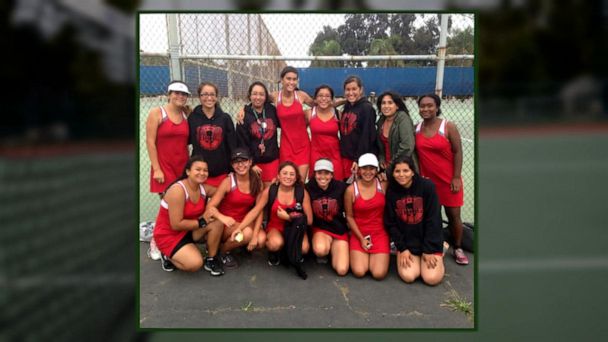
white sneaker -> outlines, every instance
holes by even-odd
[[[153,260],[160,260],[161,256],[161,252],[160,251],[157,247],[154,239],[152,238],[150,241],[150,246],[147,252],[148,257],[149,257]]]

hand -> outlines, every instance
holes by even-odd
[[[350,169],[351,169],[352,173],[356,174],[358,170],[358,166],[357,162],[353,162]]]
[[[236,242],[235,238],[237,234],[242,233],[242,231],[241,230],[237,228],[238,229],[236,229],[231,233],[230,237],[230,241],[235,242]]]
[[[252,171],[256,173],[259,176],[261,176],[262,172],[262,170],[259,166],[255,165],[252,167]]]
[[[387,181],[387,179],[386,172],[379,172],[377,176],[380,181],[383,182]]]
[[[258,234],[254,234],[254,235],[248,244],[247,246],[247,250],[251,252],[252,251],[257,247],[258,243],[258,237],[256,236],[254,236]]]
[[[277,210],[277,215],[280,219],[288,221],[290,220],[290,217],[288,213],[280,206],[279,206]]]
[[[164,173],[160,170],[158,170],[153,172],[153,179],[159,183],[162,184],[164,183]]]
[[[364,237],[363,236],[360,240],[360,243],[363,249],[365,250],[369,250],[372,246],[372,242]]]
[[[228,227],[232,227],[236,222],[232,217],[222,215],[220,218],[217,218]]]
[[[424,263],[425,262],[428,268],[433,269],[437,266],[437,256],[433,254],[427,254],[423,253],[422,255],[422,259]]]
[[[383,170],[387,168],[388,165],[387,164],[385,161],[380,161],[379,165],[381,170],[382,168]]]
[[[413,256],[409,250],[405,250],[399,254],[399,258],[398,262],[401,267],[407,268],[412,267],[412,262],[413,264],[414,260]]]
[[[238,124],[242,124],[244,123],[244,119],[245,115],[244,108],[241,108],[237,114],[236,119]]]
[[[455,193],[459,192],[462,186],[462,183],[461,178],[453,178],[451,182],[450,187],[452,192]]]

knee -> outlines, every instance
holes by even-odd
[[[400,278],[406,283],[410,284],[414,282],[418,277],[418,275],[413,272],[409,272],[401,271],[399,273]]]
[[[203,266],[203,262],[202,258],[198,258],[194,260],[192,260],[190,261],[185,264],[184,263],[184,268],[182,270],[186,272],[196,272],[200,270]]]
[[[283,246],[283,242],[278,239],[267,239],[266,244],[267,249],[274,252],[280,250]]]
[[[349,268],[348,265],[338,265],[334,268],[337,274],[337,275],[341,276],[345,276],[348,272]]]
[[[353,266],[351,269],[354,276],[358,278],[361,278],[365,276],[368,270],[363,267],[361,267]]]
[[[386,277],[387,273],[387,270],[376,270],[372,269],[371,272],[372,277],[376,280],[382,280]]]
[[[245,244],[249,242],[251,240],[253,236],[253,232],[251,228],[248,227],[243,230],[243,240],[241,243],[241,244]]]
[[[430,286],[435,286],[442,282],[443,276],[444,275],[438,274],[433,274],[431,275],[424,275],[421,279],[425,282],[424,283]]]
[[[329,246],[326,245],[321,243],[316,243],[318,244],[313,244],[313,250],[315,254],[316,255],[320,257],[327,256],[329,253]]]

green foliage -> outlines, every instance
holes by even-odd
[[[458,30],[452,33],[451,37],[448,37],[447,44],[447,48],[446,53],[455,55],[474,54],[474,46],[473,27],[468,27],[463,30]],[[451,66],[472,66],[473,60],[450,60],[446,61],[446,65]]]

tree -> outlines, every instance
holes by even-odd
[[[319,44],[310,47],[309,53],[314,56],[340,56],[342,50],[339,43],[335,40],[327,40],[329,41],[324,41]],[[311,62],[311,67],[342,67],[344,63],[341,61],[319,61],[315,60]]]
[[[385,39],[374,39],[371,44],[369,53],[372,55],[395,55],[397,54],[394,47],[394,44],[399,43],[402,39],[398,36],[392,36]],[[401,60],[382,60],[380,61],[369,61],[367,65],[369,67],[402,67],[406,64]]]
[[[465,54],[474,54],[474,46],[473,27],[468,27],[463,30],[458,30],[453,33],[449,38],[448,36],[446,54],[462,55]],[[446,61],[446,65],[451,66],[472,66],[473,60],[450,60]]]

